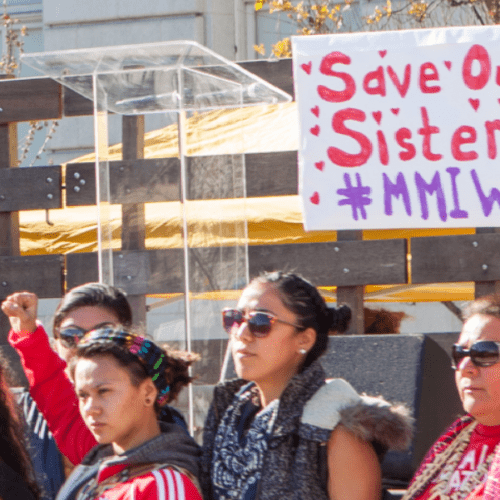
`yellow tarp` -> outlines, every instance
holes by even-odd
[[[336,240],[336,231],[324,231],[304,232],[299,196],[282,196],[241,199],[190,201],[186,206],[190,247],[241,245],[242,224],[247,220],[249,245],[278,244],[295,244]],[[187,122],[187,146],[189,156],[298,150],[298,121],[296,103],[210,112],[192,116]],[[20,213],[21,251],[23,255],[83,252],[97,251],[97,207],[77,207],[50,211],[48,217],[52,225],[46,224],[46,211],[28,211]],[[383,301],[405,301],[469,300],[473,298],[473,283],[439,285],[374,286],[366,287],[366,300]],[[179,202],[146,204],[146,246],[148,248],[182,248],[182,208]],[[178,155],[178,133],[176,124],[148,133],[145,137],[145,158],[173,157]],[[406,238],[458,234],[472,234],[474,229],[418,230],[363,231],[363,239]],[[110,219],[113,230],[113,248],[120,249],[121,205],[110,207]],[[109,160],[121,160],[121,143],[109,148]],[[94,161],[94,153],[78,158],[75,162]],[[335,286],[329,291],[334,293]]]
[[[284,104],[252,107],[230,110],[219,110],[195,114],[186,121],[186,128],[187,156],[195,156],[252,153],[287,151],[298,150],[299,136],[297,108],[296,102]],[[145,134],[145,143],[144,158],[150,158],[178,157],[178,129],[176,124]],[[108,161],[122,160],[122,143],[109,147]],[[95,154],[91,153],[71,162],[95,162]]]

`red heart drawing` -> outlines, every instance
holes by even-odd
[[[320,128],[319,125],[318,125],[314,126],[314,127],[310,129],[310,131],[313,135],[318,136],[320,132]]]
[[[312,62],[310,62],[306,64],[305,63],[301,65],[301,68],[309,75],[311,74]]]
[[[320,161],[315,163],[315,166],[318,170],[323,171],[324,165],[325,165],[324,161]]]
[[[450,70],[452,65],[451,61],[444,61],[444,63],[448,70]]]
[[[379,53],[380,57],[383,58],[386,56],[387,52],[387,50],[380,50]]]
[[[378,124],[380,125],[381,120],[382,116],[382,113],[379,111],[375,111],[377,112],[372,112],[372,116],[373,116],[377,123]]]
[[[320,198],[318,192],[314,192],[314,193],[310,198],[310,200],[313,204],[318,205],[320,202]]]
[[[475,99],[469,98],[469,101],[474,110],[475,110],[476,112],[479,107],[480,103],[479,99]]]
[[[320,111],[320,110],[319,106],[315,106],[314,108],[311,108],[311,112],[317,117],[319,117]]]
[[[397,108],[391,108],[391,112],[395,115],[397,116],[399,114],[399,110],[401,109]]]

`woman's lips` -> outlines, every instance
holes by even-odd
[[[473,387],[471,386],[469,387],[470,386],[462,388],[463,391],[468,393],[472,393],[477,392],[484,391],[484,389],[479,387]]]
[[[242,358],[246,358],[254,356],[254,354],[244,350],[239,350],[235,352],[235,356],[241,359]]]
[[[99,429],[105,426],[106,424],[99,422],[93,422],[89,424],[89,427],[92,429]]]

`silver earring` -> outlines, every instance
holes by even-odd
[[[299,349],[299,353],[302,355],[303,355],[307,354],[307,350],[303,348],[301,349]]]

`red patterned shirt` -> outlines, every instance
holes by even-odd
[[[468,477],[476,471],[479,466],[483,463],[494,450],[496,446],[500,441],[500,425],[496,426],[486,426],[479,423],[471,435],[470,443],[465,450],[458,465],[450,477],[445,493],[447,496],[459,490]],[[437,482],[439,482],[442,477],[440,473],[436,478],[418,498],[418,500],[425,500],[431,497],[431,491]],[[483,477],[482,482],[487,478]],[[468,498],[472,500],[472,495]]]

